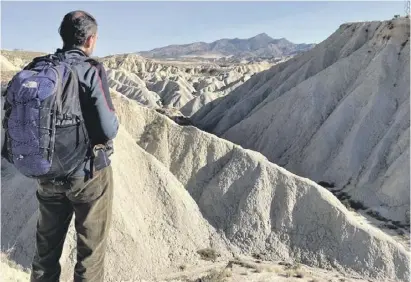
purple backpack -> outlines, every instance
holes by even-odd
[[[48,55],[35,59],[25,68],[14,76],[8,85],[5,94],[5,117],[3,121],[3,127],[5,131],[5,141],[2,150],[2,156],[15,166],[23,175],[33,178],[54,179],[67,176],[81,164],[87,157],[89,150],[89,140],[81,109],[78,76],[73,65],[65,62],[62,56]]]

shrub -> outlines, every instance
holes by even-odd
[[[331,183],[323,181],[319,181],[318,184],[319,185],[325,188],[334,188],[335,186],[335,184],[333,183]]]

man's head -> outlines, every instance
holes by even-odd
[[[86,12],[82,11],[73,11],[65,15],[60,26],[59,31],[61,37],[63,41],[63,49],[74,48],[79,48],[83,50],[86,54],[90,56],[94,49],[96,43],[97,37],[97,23],[94,17]]]

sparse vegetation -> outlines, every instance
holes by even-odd
[[[340,202],[350,211],[354,211],[354,210],[351,206],[348,199],[345,199]]]
[[[304,276],[304,274],[299,263],[293,264],[285,263],[281,264],[280,262],[280,265],[284,265],[285,275],[285,277],[290,277],[303,278]]]
[[[367,214],[376,219],[382,221],[386,222],[389,220],[385,218],[380,215],[380,213],[372,210],[370,210],[366,212]]]
[[[262,259],[262,254],[258,253],[252,253],[252,257],[258,260],[262,260],[263,258]]]
[[[285,273],[285,277],[289,278],[293,276],[293,274],[291,270],[287,270]]]
[[[401,226],[402,225],[400,221],[392,221],[392,225],[393,224],[397,226]]]
[[[264,270],[268,272],[272,272],[276,273],[280,271],[279,270],[277,267],[273,266],[267,266],[263,269],[266,269]]]
[[[352,198],[346,193],[344,192],[340,192],[335,194],[337,198],[341,201]]]
[[[235,264],[236,264],[245,268],[255,269],[256,267],[256,266],[250,263],[240,260],[233,260],[229,262],[228,266]]]
[[[153,142],[156,142],[160,140],[161,133],[160,135],[160,133],[163,128],[163,126],[165,126],[164,122],[162,119],[156,118],[151,124],[147,124],[147,125],[144,130],[144,134],[142,134],[140,140],[136,142],[138,143],[136,144],[142,144],[147,145]]]
[[[215,269],[213,269],[210,273],[191,282],[224,282],[224,278],[222,274],[222,272],[220,272]]]
[[[264,269],[261,267],[255,267],[255,271],[256,273],[260,273],[264,272]]]
[[[204,249],[198,250],[197,252],[203,260],[211,261],[215,262],[220,255],[217,251],[211,248],[206,248]]]
[[[335,193],[335,195],[341,202],[343,204],[350,210],[366,210],[367,208],[368,207],[364,206],[362,202],[354,200],[351,199],[351,196],[344,192],[337,192],[339,193]]]
[[[351,200],[352,199],[348,200],[351,207],[352,208],[356,210],[365,210],[368,208],[366,207],[359,201]]]
[[[401,236],[405,235],[405,232],[402,230],[397,230],[398,235]]]
[[[409,228],[409,224],[403,224],[399,221],[391,221],[391,223],[399,228]]]
[[[381,227],[391,229],[389,230],[394,230],[398,229],[398,227],[392,224],[388,223],[386,224],[382,224]]]
[[[393,19],[397,19],[400,18],[400,15],[396,14],[397,15],[394,15]]]
[[[227,277],[231,277],[232,275],[232,270],[228,268],[225,268],[222,273],[221,275],[223,278]]]
[[[335,186],[335,184],[334,183],[330,183],[325,181],[319,181],[318,184],[319,185],[325,188],[334,188]]]
[[[296,275],[294,276],[297,278],[304,278],[304,273],[301,271],[297,271]]]
[[[299,270],[301,267],[300,263],[297,263],[293,265],[291,264],[287,264],[289,265],[285,266],[285,269]]]
[[[279,265],[286,266],[284,267],[289,268],[293,265],[291,263],[285,262],[279,262]]]

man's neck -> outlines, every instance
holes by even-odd
[[[57,49],[57,51],[66,52],[64,51],[76,50],[81,51],[85,56],[89,57],[89,55],[88,55],[83,47],[66,47],[64,45],[62,49]]]

